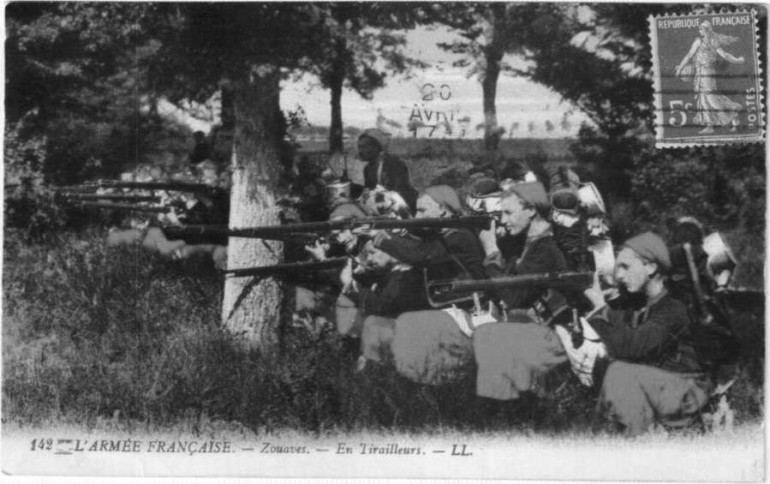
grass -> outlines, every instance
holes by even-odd
[[[25,428],[55,421],[96,429],[108,424],[131,429],[186,428],[205,425],[267,433],[293,429],[313,435],[353,432],[415,432],[430,435],[448,432],[481,433],[503,429],[518,435],[591,435],[591,416],[595,394],[579,385],[567,368],[561,368],[540,382],[537,398],[499,406],[475,398],[472,368],[464,380],[441,387],[427,387],[407,381],[388,368],[374,367],[362,373],[354,372],[356,352],[332,327],[307,328],[293,323],[288,316],[281,322],[279,344],[272,354],[242,352],[218,326],[222,281],[209,261],[195,259],[184,264],[162,260],[137,247],[105,248],[99,231],[62,233],[51,244],[27,244],[13,230],[6,230],[3,281],[3,422]],[[763,315],[744,311],[738,317],[746,349],[742,376],[733,391],[738,424],[755,424],[763,419]]]

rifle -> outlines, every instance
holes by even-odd
[[[158,213],[167,213],[173,209],[171,207],[159,206],[147,206],[135,205],[127,203],[92,202],[81,202],[76,205],[83,208],[95,208],[113,210],[119,210],[143,212]]]
[[[488,279],[437,281],[428,283],[428,292],[437,295],[453,293],[466,293],[490,291],[504,287],[510,288],[523,287],[530,287],[579,290],[587,289],[593,285],[594,277],[594,272],[565,272],[559,273],[530,274]]]
[[[389,218],[350,219],[321,222],[311,222],[247,228],[240,228],[232,229],[219,225],[191,225],[169,228],[174,233],[179,236],[186,235],[215,235],[231,237],[257,238],[272,240],[283,240],[288,237],[304,234],[321,233],[343,230],[379,230],[433,228],[455,228],[486,229],[490,227],[492,218],[488,216],[464,216],[449,218],[395,219]]]
[[[700,283],[700,276],[697,269],[692,251],[692,247],[690,243],[684,243],[683,248],[687,264],[689,276],[692,284],[693,300],[696,316],[701,324],[708,325],[713,324],[713,317],[706,308],[706,298]]]
[[[120,188],[150,190],[155,190],[176,191],[185,192],[213,197],[223,196],[227,194],[226,190],[222,188],[203,184],[197,184],[181,182],[141,182],[114,180],[99,180],[95,182],[87,182],[82,186],[97,188]]]
[[[344,267],[348,259],[347,257],[339,257],[317,262],[304,262],[286,263],[261,267],[245,268],[223,270],[222,273],[230,275],[234,277],[254,277],[298,275],[302,275],[311,272],[334,269],[340,269]]]
[[[111,200],[133,202],[145,202],[160,203],[161,198],[157,196],[145,196],[126,194],[104,194],[82,193],[65,193],[60,195],[62,196],[63,200],[68,202],[94,200]]]

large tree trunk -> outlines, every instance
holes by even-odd
[[[255,69],[249,78],[234,83],[235,111],[235,133],[232,157],[233,172],[229,224],[231,228],[279,224],[275,192],[280,173],[279,147],[283,128],[279,104],[279,73],[277,69]],[[243,337],[243,341],[247,347],[265,349],[274,344],[281,303],[281,293],[278,283],[271,278],[257,282],[252,278],[230,278],[226,279],[222,311],[224,327],[232,333]],[[282,248],[277,242],[243,238],[229,238],[227,268],[253,267],[280,263]]]

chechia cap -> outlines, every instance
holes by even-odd
[[[370,128],[363,131],[359,137],[359,139],[363,137],[368,137],[376,141],[380,146],[383,151],[388,144],[389,140],[389,134],[377,128]]]
[[[539,182],[529,182],[525,183],[519,183],[512,186],[507,191],[514,193],[521,199],[532,205],[541,217],[546,218],[550,209],[550,205],[547,194],[543,185]]]
[[[671,262],[669,250],[661,237],[651,232],[645,232],[626,241],[623,246],[630,249],[643,258],[656,263],[667,271],[671,268]]]
[[[436,186],[431,186],[424,189],[424,193],[434,200],[435,202],[451,211],[455,215],[461,215],[463,211],[461,203],[456,191],[451,187],[447,185],[434,185]]]
[[[366,218],[367,216],[365,212],[359,207],[355,204],[351,203],[343,203],[334,208],[331,213],[329,217],[331,219],[338,219],[343,218],[347,219],[352,218],[357,219]]]

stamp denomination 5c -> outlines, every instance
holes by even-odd
[[[656,147],[666,147],[743,142],[761,142],[764,138],[762,110],[761,73],[757,49],[756,18],[753,12],[714,13],[695,15],[653,17],[649,18],[653,64],[656,118]]]

